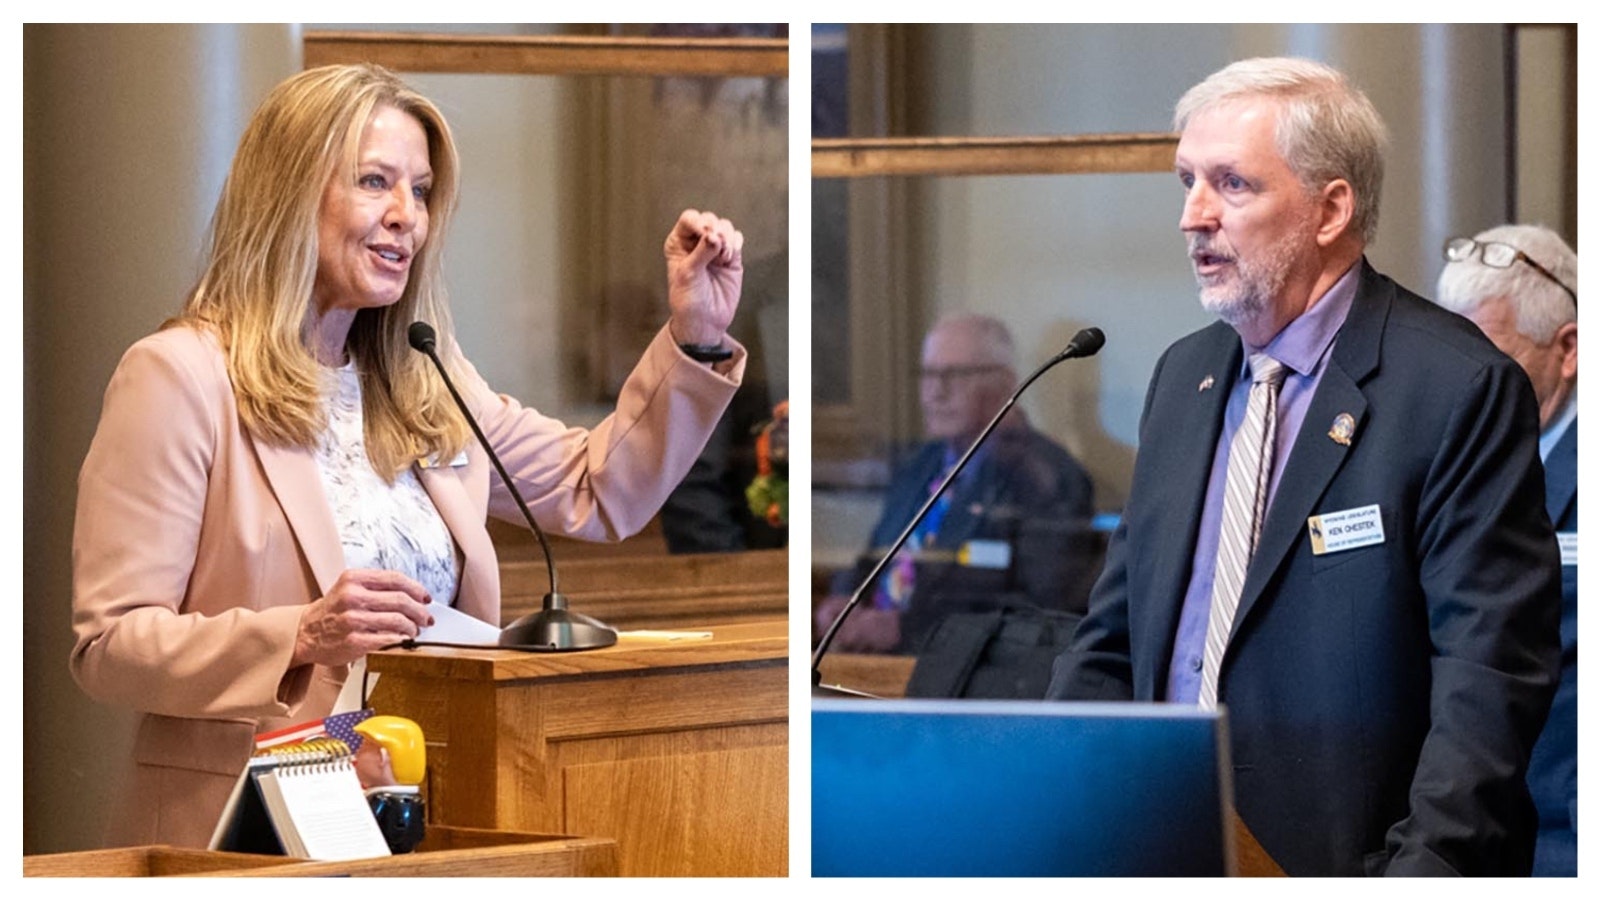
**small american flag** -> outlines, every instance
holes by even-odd
[[[255,746],[258,750],[306,741],[321,737],[333,737],[345,742],[353,754],[364,740],[361,735],[353,730],[356,724],[374,715],[374,711],[369,708],[351,712],[338,714],[258,735],[255,740]]]
[[[315,738],[325,736],[324,720],[320,719],[314,721],[298,724],[256,736],[255,745],[258,750],[293,743],[301,742]]]
[[[363,741],[363,736],[353,729],[357,724],[374,715],[373,709],[363,709],[329,716],[323,720],[323,728],[329,736],[342,740],[350,749],[352,753],[358,750]]]

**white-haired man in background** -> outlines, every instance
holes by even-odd
[[[1554,705],[1529,762],[1528,783],[1540,816],[1533,874],[1575,877],[1577,865],[1576,809],[1577,797],[1577,351],[1577,255],[1554,231],[1536,225],[1500,225],[1469,238],[1452,238],[1445,246],[1446,263],[1438,280],[1437,303],[1472,320],[1502,351],[1517,361],[1529,376],[1539,405],[1540,454],[1545,466],[1546,509],[1557,531],[1562,561],[1561,675]]]
[[[837,633],[835,647],[844,651],[916,654],[947,615],[1014,601],[1049,609],[1081,609],[1094,556],[1081,546],[1093,513],[1092,484],[1087,472],[1067,450],[1030,426],[1023,410],[1014,407],[910,538]],[[870,545],[858,567],[836,574],[829,594],[814,612],[815,630],[820,636],[839,614],[857,586],[1017,387],[1014,340],[1005,324],[992,316],[955,312],[941,317],[924,338],[919,373],[919,398],[927,440],[896,467]],[[1050,559],[1019,558],[1007,571],[1048,569],[1048,576],[1024,579],[1029,585],[997,585],[972,576],[985,573],[965,564],[925,564],[925,559],[975,545],[1005,544],[1007,557],[1031,532],[1047,536],[1039,542],[1026,541],[1029,554]]]

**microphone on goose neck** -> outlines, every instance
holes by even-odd
[[[846,617],[858,606],[868,587],[874,583],[890,559],[898,552],[921,522],[1028,387],[1047,370],[1068,359],[1089,357],[1098,352],[1106,341],[1101,329],[1091,327],[1080,330],[1063,350],[1038,368],[1013,391],[1009,398],[950,471],[851,596],[819,641],[812,657],[812,676],[813,694],[845,694],[861,696],[860,692],[821,685],[821,661]]]
[[[437,339],[435,329],[427,323],[418,321],[411,324],[408,331],[408,340],[411,347],[425,354],[433,363],[453,399],[540,543],[547,565],[550,590],[544,597],[541,611],[524,616],[502,629],[498,645],[505,648],[543,652],[593,649],[616,644],[617,631],[595,619],[570,611],[565,597],[559,593],[555,565],[546,535],[532,516],[531,511],[448,375],[437,353]]]

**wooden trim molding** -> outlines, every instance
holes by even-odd
[[[787,78],[788,40],[784,38],[664,38],[612,36],[520,36],[316,31],[303,35],[304,64],[307,68],[328,64],[370,62],[400,71],[480,74],[767,77]]]
[[[1084,173],[1158,173],[1171,171],[1179,136],[1170,132],[1036,137],[841,138],[812,140],[812,174],[814,178],[853,178],[878,176],[1075,174]]]

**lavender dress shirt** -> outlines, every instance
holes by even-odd
[[[1268,490],[1268,511],[1311,401],[1328,362],[1335,339],[1348,314],[1356,292],[1360,265],[1352,266],[1312,308],[1288,324],[1264,349],[1245,344],[1240,370],[1234,374],[1223,425],[1214,453],[1192,564],[1192,575],[1184,598],[1168,671],[1166,698],[1167,702],[1197,704],[1222,513],[1229,453],[1232,441],[1245,416],[1251,382],[1247,376],[1248,358],[1262,351],[1289,369],[1278,399],[1279,420]]]

